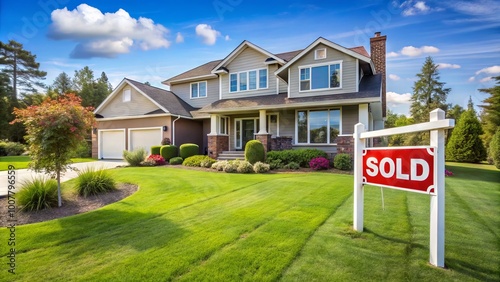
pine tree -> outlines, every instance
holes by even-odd
[[[11,102],[15,106],[17,106],[18,94],[19,90],[24,91],[33,92],[37,91],[34,86],[43,87],[45,86],[39,81],[46,78],[45,77],[47,73],[39,70],[40,64],[36,62],[36,55],[34,55],[30,52],[23,49],[23,45],[11,39],[7,44],[0,42],[0,65],[5,67],[1,70],[8,75],[12,83]]]
[[[73,83],[69,75],[64,72],[61,72],[55,79],[52,85],[54,91],[61,95],[73,92],[72,90],[73,86]]]
[[[458,123],[454,129],[450,139],[446,147],[446,159],[454,161],[463,162],[478,163],[486,159],[486,150],[480,137],[483,132],[480,122],[476,115],[476,113],[469,103],[469,109],[462,114]]]
[[[450,88],[444,88],[445,83],[439,81],[440,78],[438,70],[438,65],[434,63],[431,57],[427,57],[422,67],[421,72],[416,76],[419,78],[414,84],[413,89],[413,93],[411,97],[411,102],[410,113],[415,123],[420,123],[429,121],[429,115],[432,110],[439,108],[445,111],[447,110],[447,106],[446,102],[447,96],[450,91]],[[424,144],[428,144],[429,134],[427,133],[411,134],[407,140],[406,143],[410,145]]]
[[[494,78],[496,81],[496,85],[493,87],[485,89],[479,89],[479,91],[490,94],[490,96],[483,101],[484,105],[479,106],[483,108],[481,119],[483,124],[483,128],[485,132],[483,136],[483,141],[488,145],[490,144],[492,136],[493,136],[500,126],[500,75]]]

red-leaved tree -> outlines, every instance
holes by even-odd
[[[68,94],[55,99],[48,98],[39,105],[30,107],[23,109],[14,108],[14,113],[16,118],[12,123],[20,122],[25,125],[27,134],[25,137],[29,147],[29,152],[31,159],[30,168],[38,172],[42,171],[53,176],[56,176],[58,184],[58,207],[62,205],[61,199],[60,176],[68,169],[71,162],[70,156],[72,151],[85,139],[95,122],[94,114],[91,107],[82,107],[80,98],[73,94]]]

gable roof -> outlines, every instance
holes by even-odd
[[[189,70],[185,72],[170,78],[162,82],[162,84],[170,85],[173,82],[180,82],[185,81],[196,78],[215,78],[218,76],[216,75],[211,73],[215,66],[219,64],[222,60],[215,60]]]
[[[364,47],[361,46],[352,48],[346,48],[342,46],[332,42],[322,37],[320,37],[312,43],[289,61],[284,65],[274,72],[276,76],[280,75],[278,74],[285,70],[294,63],[309,52],[319,44],[323,44],[331,48],[347,54],[366,63],[370,64],[373,73],[375,73],[375,68],[371,59],[366,51]]]
[[[111,99],[119,93],[124,84],[128,84],[155,104],[159,109],[149,113],[144,113],[145,115],[152,114],[158,114],[165,113],[178,116],[179,115],[185,117],[191,118],[190,110],[191,111],[195,110],[195,108],[186,103],[172,92],[161,88],[151,86],[126,78],[124,78],[111,94],[98,106],[94,113],[97,113],[105,107]]]

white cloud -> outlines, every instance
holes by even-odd
[[[498,16],[500,12],[500,2],[495,0],[469,0],[465,1],[461,1],[451,2],[448,4],[451,8],[464,15],[470,17],[468,18],[460,17],[464,20],[474,21],[489,22],[499,22],[500,20]]]
[[[169,32],[167,28],[160,24],[155,24],[152,19],[140,17],[137,19],[130,17],[129,13],[122,9],[120,9],[114,13],[103,13],[98,9],[86,4],[82,4],[72,11],[66,8],[54,10],[51,14],[52,23],[50,27],[49,36],[54,39],[64,40],[65,39],[74,40],[78,43],[73,51],[71,56],[79,58],[104,57],[115,57],[119,54],[129,53],[133,45],[143,50],[148,50],[162,48],[168,48],[171,44],[165,37]]]
[[[230,39],[229,35],[226,35],[225,37],[225,41],[229,41]]]
[[[448,69],[446,68],[453,69],[457,69],[461,68],[461,66],[457,64],[441,63],[436,64],[438,65],[438,69]]]
[[[487,82],[492,80],[492,77],[486,77],[482,79],[479,81],[484,83],[485,82]]]
[[[474,82],[475,80],[475,76],[473,76],[469,78],[468,81],[470,82]]]
[[[410,104],[411,94],[409,93],[399,94],[395,92],[388,92],[386,93],[387,103],[391,103],[395,105],[400,104]]]
[[[178,32],[176,36],[176,43],[182,43],[184,42],[184,38],[180,32]]]
[[[389,74],[389,78],[392,80],[396,81],[400,80],[400,77],[397,75],[393,74]]]
[[[203,41],[204,44],[209,45],[214,45],[216,42],[218,36],[222,36],[220,32],[214,29],[209,25],[205,24],[198,24],[195,29],[198,36],[202,37]]]
[[[496,74],[500,74],[500,66],[493,66],[485,68],[484,68],[480,70],[475,73],[477,75],[484,73],[485,74],[489,74],[493,75]]]
[[[401,53],[403,55],[409,56],[411,57],[418,56],[422,54],[436,53],[439,52],[439,49],[433,46],[424,46],[417,48],[419,47],[410,46],[406,46],[402,48]]]
[[[386,54],[386,57],[389,58],[398,57],[399,55],[398,53],[394,52],[390,52]]]
[[[411,16],[430,13],[432,9],[424,2],[426,1],[418,1],[410,0],[408,1],[404,1],[400,6],[403,10],[402,14],[404,15],[402,16]]]

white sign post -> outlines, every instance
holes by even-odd
[[[363,232],[363,185],[369,183],[396,189],[400,189],[415,192],[430,194],[430,255],[429,262],[433,265],[444,268],[445,198],[445,160],[444,155],[445,147],[444,138],[446,129],[454,127],[454,120],[445,118],[445,113],[440,108],[430,112],[430,122],[394,128],[366,132],[363,124],[359,123],[355,125],[354,132],[354,197],[353,228],[357,231]],[[430,147],[423,149],[419,147],[413,147],[399,148],[401,152],[408,152],[405,154],[398,154],[398,147],[379,148],[374,149],[365,148],[366,140],[369,138],[416,132],[430,131]],[[415,176],[421,176],[416,167],[432,167],[434,171],[424,174],[429,177],[409,177],[408,174]],[[375,156],[383,157],[380,162],[380,170],[375,166],[379,161]],[[364,155],[369,155],[368,150],[373,156],[365,160]],[[424,152],[432,153],[432,160]],[[421,187],[424,183],[429,186]],[[410,166],[403,166],[409,162]],[[411,155],[414,159],[409,159]]]

